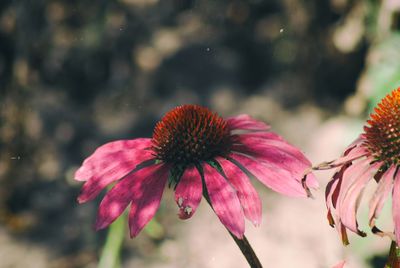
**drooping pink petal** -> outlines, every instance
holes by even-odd
[[[176,188],[175,193],[175,200],[179,207],[179,217],[182,219],[188,219],[193,215],[197,208],[202,198],[202,183],[200,174],[195,166],[190,167],[186,168]]]
[[[340,216],[341,221],[347,228],[356,233],[360,235],[365,236],[365,234],[358,229],[358,225],[356,217],[358,208],[362,195],[362,193],[367,183],[372,179],[374,175],[381,165],[382,163],[377,162],[373,164],[360,165],[360,168],[355,167],[361,163],[354,164],[354,169],[352,169],[352,166],[344,172],[342,185],[338,200],[340,204],[338,208],[338,212]]]
[[[113,167],[112,165],[118,165],[114,163],[119,162],[121,158],[119,155],[122,152],[135,150],[142,150],[151,146],[151,139],[147,138],[139,138],[131,140],[122,140],[110,142],[103,145],[96,149],[94,153],[85,159],[81,167],[75,172],[74,179],[80,181],[85,181],[91,178],[100,172],[109,169]],[[133,163],[132,166],[134,167],[139,163]]]
[[[266,186],[277,192],[288,196],[299,197],[307,197],[307,193],[304,189],[300,181],[293,177],[291,173],[272,163],[262,162],[253,159],[247,156],[234,153],[232,153],[229,157],[240,164],[245,168],[251,173]]]
[[[97,218],[95,226],[96,230],[102,229],[106,227],[113,222],[116,218],[120,216],[132,200],[135,189],[140,188],[143,181],[144,180],[155,173],[161,167],[157,166],[149,166],[127,176],[122,180],[115,185],[105,196],[101,202],[99,206]]]
[[[109,154],[104,153],[96,156],[96,158],[92,158],[93,161],[88,161],[83,167],[91,176],[88,181],[85,182],[78,197],[78,202],[83,203],[93,199],[108,185],[113,182],[124,177],[136,168],[138,164],[151,159],[154,158],[151,151],[142,149],[131,149],[125,150],[115,151]],[[100,162],[94,162],[95,159]],[[104,157],[102,158],[97,158],[98,157]]]
[[[208,164],[204,164],[203,167],[204,176],[204,180],[206,185],[208,194],[214,211],[219,218],[223,225],[233,234],[240,239],[243,238],[245,228],[244,217],[241,206],[239,200],[235,191],[232,187],[219,172]]]
[[[329,162],[328,163],[330,167],[340,166],[347,163],[351,162],[369,154],[368,149],[365,147],[361,145],[351,148],[344,156],[343,156],[333,161]]]
[[[261,201],[257,192],[251,183],[249,179],[245,173],[237,166],[231,162],[220,157],[216,159],[222,167],[223,170],[228,180],[232,185],[236,189],[239,200],[243,209],[244,215],[256,226],[260,225],[262,216],[262,206]]]
[[[338,224],[336,215],[333,216],[332,213],[334,212],[337,200],[338,192],[339,192],[340,184],[341,180],[337,179],[332,179],[327,185],[325,194],[327,210],[328,210],[328,219],[329,223],[333,228],[334,224],[336,227]]]
[[[250,144],[238,145],[233,145],[232,148],[235,151],[252,156],[254,158],[262,162],[272,163],[279,167],[288,171],[293,175],[293,177],[299,181],[301,181],[307,170],[311,169],[311,164],[308,160],[304,160],[304,156],[298,158],[297,154],[290,152],[296,151],[301,154],[299,150],[292,146],[286,145],[288,147],[292,147],[289,152],[289,148],[282,148],[277,146],[264,143],[254,143]],[[307,178],[309,183],[314,188],[318,187],[318,182],[312,174]]]
[[[253,118],[246,114],[242,114],[237,116],[231,117],[226,119],[228,127],[232,130],[236,130],[237,129],[241,130],[260,131],[264,131],[269,129],[270,127],[265,123],[261,121],[259,121]]]
[[[285,152],[292,155],[300,160],[306,164],[311,166],[311,163],[304,155],[299,149],[285,141],[282,137],[272,132],[267,132],[265,133],[248,133],[237,135],[236,141],[247,146],[251,150],[259,145],[268,146],[273,146],[280,149]]]
[[[372,228],[375,225],[374,220],[379,217],[381,211],[384,205],[385,200],[388,198],[390,192],[391,192],[393,185],[394,177],[396,170],[396,166],[392,165],[382,176],[378,184],[378,186],[373,196],[370,201],[369,208],[370,208],[369,213],[369,224]]]
[[[158,165],[152,166],[150,170],[139,179],[140,182],[136,183],[131,189],[132,197],[132,201],[129,216],[130,237],[136,237],[146,224],[152,219],[159,207],[168,176],[169,165],[159,164]]]
[[[395,177],[393,186],[392,201],[392,213],[393,217],[395,234],[396,238],[396,241],[399,246],[400,242],[400,175],[398,171]]]

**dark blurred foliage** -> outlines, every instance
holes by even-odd
[[[237,96],[245,96],[269,90],[269,85],[282,81],[292,92],[302,92],[286,103],[288,109],[304,102],[312,102],[333,112],[339,110],[344,99],[355,91],[357,81],[364,67],[366,55],[372,39],[363,25],[375,14],[370,5],[351,0],[269,1],[252,0],[248,1],[174,0],[165,1],[149,0],[91,1],[87,0],[21,1],[1,0],[0,5],[0,95],[1,114],[0,129],[0,223],[17,237],[47,246],[60,256],[72,256],[68,267],[80,267],[87,259],[79,262],[78,254],[92,254],[98,250],[97,235],[90,230],[95,216],[95,203],[78,207],[75,201],[80,186],[71,179],[74,170],[97,146],[109,140],[151,135],[152,127],[158,118],[171,107],[184,101],[210,105],[211,99],[219,89],[224,88],[237,92]],[[346,31],[349,20],[364,27],[341,37],[340,30]]]

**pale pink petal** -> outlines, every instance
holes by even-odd
[[[282,194],[295,197],[307,197],[307,193],[304,189],[300,181],[293,177],[291,173],[272,163],[261,162],[253,159],[247,156],[242,155],[233,153],[229,157],[241,165],[265,185],[275,191]]]
[[[338,212],[340,216],[342,222],[347,228],[356,233],[363,236],[366,235],[358,229],[358,225],[356,217],[358,208],[362,195],[362,193],[367,183],[372,179],[374,175],[382,164],[378,162],[370,165],[365,163],[365,165],[358,163],[354,164],[345,171],[343,175],[343,180],[338,200],[340,204],[338,208]],[[355,166],[360,166],[359,168]]]
[[[137,180],[141,181],[137,183],[131,188],[132,196],[132,201],[129,216],[130,237],[136,237],[146,224],[152,219],[159,207],[164,189],[168,178],[169,165],[159,164],[158,165],[152,166],[150,170],[140,178]]]
[[[199,172],[195,166],[190,167],[186,168],[176,188],[175,193],[175,200],[179,207],[179,217],[182,219],[188,219],[193,215],[197,208],[202,198],[202,185],[201,176]]]
[[[329,223],[332,227],[335,227],[339,234],[341,238],[344,245],[348,245],[349,243],[347,235],[346,228],[341,221],[340,215],[338,215],[336,209],[340,191],[342,181],[344,172],[348,169],[350,165],[346,164],[341,167],[334,175],[331,181],[327,184],[325,193],[326,203],[328,211],[327,216]]]
[[[381,176],[378,186],[373,196],[370,201],[369,208],[370,208],[369,213],[369,223],[372,228],[374,225],[374,219],[378,218],[382,209],[384,205],[385,200],[388,198],[390,192],[391,192],[393,185],[394,177],[397,167],[393,165]]]
[[[393,217],[396,240],[396,241],[399,246],[400,242],[400,175],[398,171],[394,180],[393,188],[392,201],[392,213]]]
[[[206,185],[208,194],[214,211],[219,218],[223,225],[234,235],[240,239],[244,238],[243,237],[245,228],[244,217],[240,203],[235,191],[232,187],[219,172],[208,164],[204,164],[203,167],[204,176],[204,180]]]
[[[265,123],[261,121],[259,121],[253,118],[246,114],[242,114],[237,116],[228,118],[226,119],[228,127],[232,130],[238,129],[242,130],[259,131],[264,131],[269,129],[270,127]]]
[[[222,167],[223,170],[228,180],[236,190],[240,202],[243,209],[244,214],[256,227],[261,223],[262,213],[262,206],[261,201],[257,192],[251,183],[249,179],[245,173],[237,166],[231,162],[220,157],[216,159]]]
[[[101,154],[104,158],[99,160],[98,164],[91,162],[93,165],[83,165],[92,172],[92,177],[84,184],[78,197],[78,202],[83,203],[93,199],[108,185],[113,182],[124,177],[136,168],[138,164],[151,159],[154,158],[151,151],[140,149],[139,150],[133,149],[122,151],[117,151],[110,154]]]
[[[122,180],[115,185],[105,196],[101,202],[99,206],[97,218],[95,226],[96,230],[102,229],[106,227],[113,222],[116,218],[120,216],[132,200],[134,192],[134,189],[142,187],[143,180],[153,175],[161,167],[157,166],[149,166],[127,176]]]
[[[350,149],[347,153],[347,154],[333,161],[327,163],[332,167],[339,166],[340,166],[346,163],[348,163],[358,159],[369,154],[368,149],[365,147],[361,145],[360,145],[350,148]]]
[[[344,260],[340,262],[332,267],[333,268],[343,268],[346,262],[346,260],[345,262]]]

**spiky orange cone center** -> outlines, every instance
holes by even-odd
[[[373,156],[378,160],[386,162],[388,164],[400,164],[400,88],[388,95],[378,104],[370,118],[367,122],[370,125],[364,127],[366,140],[365,144]]]
[[[175,108],[167,113],[156,125],[153,134],[153,150],[159,160],[169,163],[182,165],[184,166],[209,160],[217,156],[224,156],[229,152],[231,144],[230,132],[226,122],[223,118],[212,112],[207,108],[195,105],[184,105]]]

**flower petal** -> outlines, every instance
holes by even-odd
[[[144,180],[155,173],[160,167],[158,166],[151,166],[142,169],[125,177],[125,178],[116,184],[105,196],[101,202],[99,206],[97,218],[95,226],[96,230],[102,229],[106,227],[119,217],[129,204],[132,200],[135,189],[140,188],[143,181]]]
[[[283,140],[280,136],[272,132],[268,132],[266,133],[248,133],[237,135],[236,141],[242,145],[233,145],[233,149],[243,153],[248,154],[260,160],[274,163],[292,173],[297,180],[301,181],[304,175],[306,170],[310,169],[312,164],[299,149]],[[319,185],[313,173],[308,173],[306,180],[306,186],[313,188],[318,188]]]
[[[204,164],[203,167],[204,176],[204,180],[206,185],[208,194],[211,202],[212,207],[222,223],[231,233],[240,239],[243,238],[245,227],[244,221],[244,217],[239,200],[234,189],[232,187],[219,172],[208,164]]]
[[[122,140],[110,142],[103,145],[96,149],[92,155],[85,159],[81,167],[75,172],[74,179],[80,181],[85,181],[95,176],[100,172],[104,172],[109,169],[115,168],[116,166],[124,157],[121,157],[121,153],[128,152],[134,152],[138,150],[142,151],[144,149],[151,146],[151,139],[147,138],[137,138],[139,139],[127,140]],[[135,163],[141,160],[139,158],[138,161],[132,163],[133,168],[140,163]]]
[[[278,147],[274,146],[267,145],[260,143],[258,144],[246,145],[241,147],[233,145],[233,150],[237,151],[241,153],[249,155],[258,160],[262,162],[272,163],[280,168],[288,171],[300,182],[306,171],[311,168],[311,164],[306,164],[300,159],[285,151]]]
[[[346,260],[345,262],[344,260],[340,262],[332,267],[333,268],[343,268],[346,262]]]
[[[193,215],[197,208],[202,198],[202,185],[201,176],[199,172],[195,166],[190,167],[186,168],[176,188],[175,193],[175,200],[179,207],[179,217],[182,219],[188,219]]]
[[[360,144],[357,145],[357,146],[350,148],[347,149],[345,154],[341,157],[333,161],[331,161],[324,164],[328,166],[328,168],[330,168],[337,167],[353,161],[365,156],[369,154],[368,149]]]
[[[358,229],[358,225],[356,217],[359,203],[361,199],[363,190],[368,182],[372,179],[374,175],[382,164],[383,163],[377,162],[370,165],[368,160],[363,162],[354,164],[345,171],[343,175],[343,179],[338,200],[340,206],[338,206],[338,212],[340,216],[342,222],[347,228],[356,233],[362,236],[366,235]]]
[[[257,192],[251,183],[247,175],[237,166],[231,162],[223,158],[219,157],[216,159],[222,167],[223,170],[226,177],[233,187],[236,189],[239,200],[243,209],[244,215],[256,226],[260,225],[262,217],[262,205],[261,201]]]
[[[307,193],[304,189],[300,181],[293,177],[291,173],[272,163],[262,162],[253,159],[247,156],[234,153],[232,153],[229,157],[249,171],[253,175],[265,185],[273,190],[277,192],[288,196],[299,197],[307,197]]]
[[[370,201],[369,208],[370,206],[369,215],[369,224],[371,228],[375,225],[374,220],[379,217],[379,215],[384,205],[384,203],[393,187],[394,176],[396,171],[396,166],[392,165],[382,176],[379,182],[376,190],[373,196]]]
[[[400,242],[400,175],[398,171],[394,180],[392,204],[392,210],[394,225],[396,240],[396,241],[399,246]]]
[[[89,179],[84,184],[78,197],[78,202],[83,203],[94,199],[106,186],[115,181],[124,177],[136,168],[139,164],[151,159],[154,157],[151,151],[142,149],[132,149],[115,151],[110,153],[102,152],[104,153],[93,155],[87,159],[81,168],[79,169],[81,174],[85,173],[90,175]]]
[[[164,164],[158,164],[147,168],[146,172],[139,178],[137,178],[138,182],[134,184],[130,190],[132,194],[132,201],[129,216],[130,237],[136,237],[143,228],[153,217],[159,207],[162,196],[168,177],[169,166]]]
[[[257,147],[257,145],[261,144],[265,146],[274,146],[289,154],[293,155],[293,156],[298,158],[298,159],[306,164],[311,166],[311,163],[304,155],[299,149],[285,141],[282,137],[272,132],[265,133],[248,133],[237,135],[236,141],[242,144],[247,145],[247,147],[251,149]]]
[[[271,127],[270,126],[263,122],[255,119],[246,114],[242,114],[237,116],[228,118],[226,119],[228,127],[232,130],[240,129],[241,130],[259,131],[263,131],[267,130]]]

